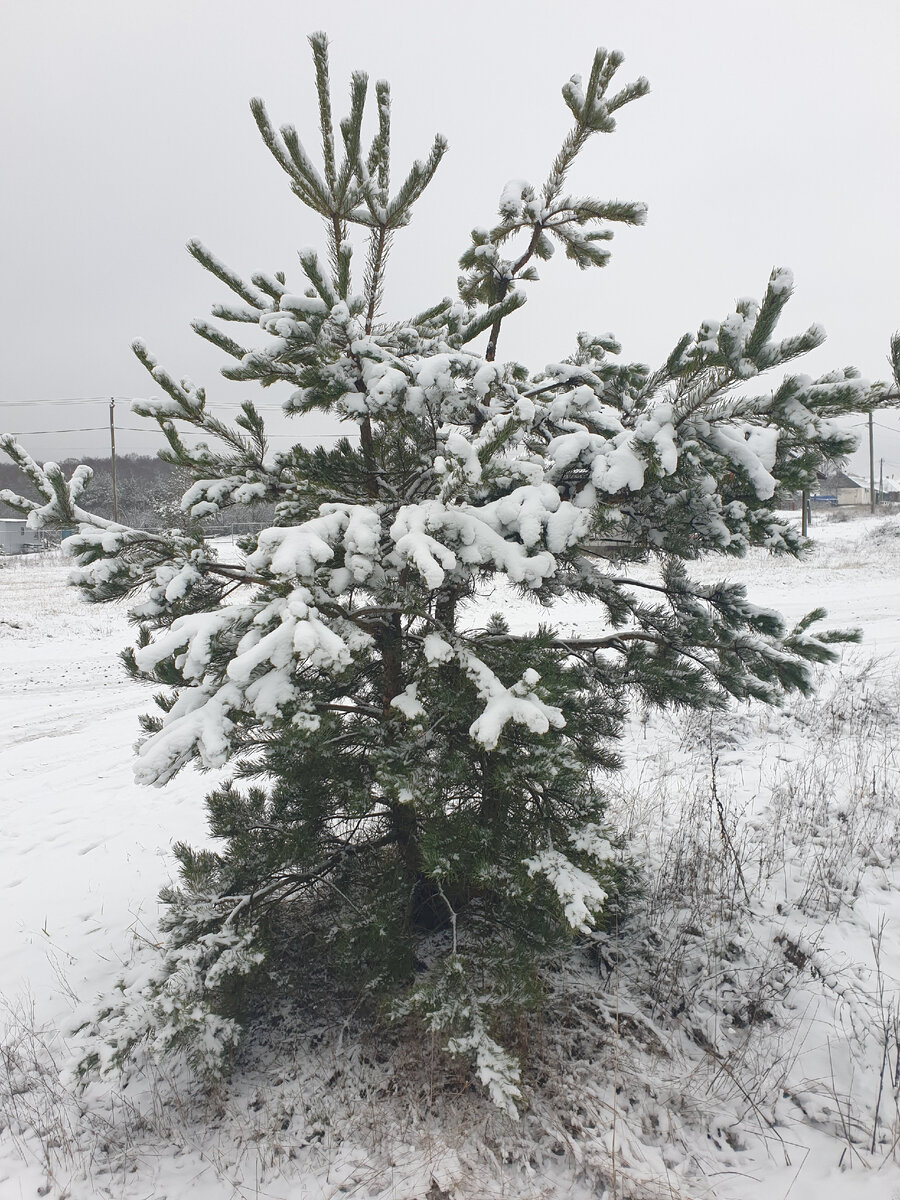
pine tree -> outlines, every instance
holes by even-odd
[[[796,556],[802,539],[774,510],[779,495],[812,486],[816,470],[855,444],[832,418],[879,405],[889,393],[847,369],[816,379],[789,373],[769,392],[748,385],[822,343],[820,327],[775,341],[775,329],[793,289],[789,271],[773,270],[761,301],[741,300],[728,317],[682,336],[659,368],[623,361],[614,337],[580,333],[571,355],[537,373],[496,359],[504,322],[526,301],[523,286],[559,245],[581,270],[607,264],[613,224],[642,225],[644,205],[575,195],[567,189],[571,165],[594,135],[615,130],[616,113],[648,91],[644,78],[614,90],[622,55],[598,49],[586,84],[575,76],[562,89],[573,123],[542,187],[507,185],[493,226],[472,231],[457,294],[406,320],[390,321],[380,311],[389,252],[445,154],[440,136],[396,187],[390,174],[391,108],[388,84],[375,83],[375,136],[364,147],[365,74],[352,75],[349,114],[334,130],[325,35],[312,35],[322,158],[317,166],[291,125],[276,129],[260,99],[250,103],[261,137],[301,203],[324,219],[328,254],[300,251],[300,291],[280,272],[243,279],[195,240],[187,248],[236,298],[212,308],[218,321],[263,331],[264,345],[248,349],[218,325],[195,321],[195,332],[225,352],[227,380],[288,385],[287,413],[330,412],[354,431],[334,447],[269,453],[261,412],[248,400],[233,427],[210,413],[203,389],[169,374],[140,341],[133,348],[164,396],[134,405],[166,434],[165,460],[190,474],[183,529],[154,534],[94,517],[78,503],[91,473],[38,465],[9,437],[2,444],[42,494],[43,503],[3,494],[36,525],[80,526],[66,544],[80,586],[92,601],[132,596],[140,643],[124,657],[133,674],[160,684],[159,715],[146,718],[136,769],[142,783],[164,785],[188,762],[233,770],[206,799],[216,851],[177,847],[182,883],[164,893],[166,941],[156,971],[107,1007],[99,1058],[120,1063],[143,1038],[159,1049],[185,1045],[200,1066],[212,1066],[237,1036],[235,982],[248,975],[258,992],[315,970],[443,1034],[448,1049],[468,1056],[495,1102],[515,1112],[519,1066],[502,1043],[512,1015],[539,998],[542,970],[573,940],[604,920],[628,873],[605,819],[603,788],[629,702],[711,709],[750,696],[769,702],[811,687],[814,664],[830,661],[838,634],[813,632],[818,610],[790,629],[777,614],[751,605],[739,585],[693,583],[687,565],[702,554],[740,555],[753,545]],[[203,525],[233,506],[274,503],[275,524],[226,554],[204,539]],[[553,605],[573,596],[584,603],[583,631],[561,629]],[[351,271],[362,239],[362,271]],[[206,435],[188,443],[178,428]]]

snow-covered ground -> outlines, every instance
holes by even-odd
[[[132,780],[131,751],[150,694],[121,671],[116,655],[131,637],[123,609],[90,607],[62,584],[67,565],[55,556],[0,560],[0,893],[0,979],[8,1026],[0,1059],[0,1198],[33,1196],[358,1198],[597,1196],[653,1196],[781,1200],[900,1198],[900,518],[817,525],[815,550],[802,564],[753,553],[744,560],[696,563],[694,576],[746,581],[752,599],[796,617],[822,604],[833,626],[862,626],[866,640],[823,673],[819,696],[773,711],[744,705],[714,718],[635,714],[623,751],[629,766],[610,786],[612,812],[645,876],[631,918],[560,981],[543,1028],[530,1034],[527,1111],[515,1126],[420,1047],[324,1015],[277,1046],[255,1045],[221,1094],[203,1097],[160,1077],[92,1085],[81,1099],[53,1069],[65,1061],[66,1045],[57,1035],[75,1005],[112,986],[136,939],[153,938],[158,888],[170,877],[172,840],[204,841],[203,797],[213,778],[186,772],[164,789],[139,789]],[[590,616],[575,606],[558,613],[562,625],[589,626]]]

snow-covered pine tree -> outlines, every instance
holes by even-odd
[[[207,798],[215,851],[177,847],[182,885],[164,893],[166,939],[157,967],[108,1005],[97,1044],[100,1059],[119,1063],[142,1038],[161,1049],[186,1044],[197,1062],[211,1066],[237,1035],[233,999],[240,976],[293,987],[324,971],[442,1034],[450,1050],[468,1055],[495,1102],[514,1112],[519,1068],[503,1043],[510,1016],[537,999],[547,958],[599,921],[624,872],[604,825],[604,772],[616,766],[616,738],[630,701],[709,708],[746,696],[776,702],[789,690],[806,690],[836,635],[812,631],[819,611],[789,630],[778,615],[749,603],[741,586],[692,583],[685,564],[703,554],[741,555],[749,545],[797,555],[801,538],[774,510],[777,495],[811,486],[817,467],[850,451],[854,441],[831,418],[876,406],[887,393],[845,370],[817,379],[790,373],[771,391],[747,390],[748,382],[821,344],[821,329],[773,340],[793,284],[787,270],[774,270],[761,301],[739,300],[735,312],[682,337],[659,368],[621,361],[614,337],[579,334],[574,352],[536,374],[496,358],[503,324],[526,299],[521,286],[559,244],[580,269],[606,264],[612,223],[642,224],[644,206],[569,193],[569,169],[592,135],[614,131],[617,111],[648,91],[643,78],[614,90],[621,54],[597,51],[586,84],[574,76],[562,90],[574,122],[543,186],[506,185],[495,225],[473,231],[457,296],[403,321],[381,316],[389,250],[446,152],[441,137],[395,188],[390,171],[391,113],[388,84],[375,84],[375,136],[363,147],[367,76],[352,75],[349,114],[334,133],[325,36],[312,35],[323,160],[317,166],[291,125],[276,129],[259,99],[250,104],[261,136],[300,202],[325,221],[327,256],[303,249],[299,291],[280,273],[240,277],[195,240],[189,252],[236,297],[212,308],[216,318],[266,335],[254,349],[203,320],[193,328],[230,358],[222,374],[241,384],[288,385],[287,412],[328,411],[351,431],[337,446],[269,454],[261,413],[248,401],[233,427],[210,414],[203,389],[169,374],[139,341],[133,349],[165,396],[134,405],[166,434],[168,461],[191,473],[184,530],[155,534],[97,519],[79,505],[90,472],[38,465],[9,437],[2,444],[42,493],[43,504],[5,494],[36,525],[79,525],[65,547],[77,564],[74,579],[94,601],[131,596],[140,645],[125,657],[135,675],[161,683],[160,716],[147,718],[135,769],[141,782],[162,786],[189,762],[233,771]],[[231,506],[275,502],[277,521],[234,552],[204,541],[203,523]],[[579,629],[561,626],[553,607],[568,597],[581,602]],[[364,237],[363,266],[353,281],[354,234]],[[178,427],[206,435],[188,443]]]

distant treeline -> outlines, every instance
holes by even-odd
[[[191,483],[188,473],[155,457],[133,454],[116,456],[116,486],[119,522],[141,528],[176,527],[184,524],[185,518],[180,508],[180,499]],[[77,459],[60,460],[61,467],[67,476],[80,464],[88,465],[93,471],[93,479],[81,502],[83,508],[109,519],[113,516],[111,458],[82,457]],[[30,483],[12,463],[0,461],[0,489],[8,489],[35,500],[40,498]],[[249,507],[240,506],[227,515],[239,523],[269,523],[272,518],[272,505],[257,504]],[[0,500],[0,517],[16,516],[16,512]]]

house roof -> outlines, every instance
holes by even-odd
[[[824,476],[818,476],[815,494],[824,495],[833,494],[839,489],[857,489],[868,486],[856,481],[842,471],[837,471],[830,475]]]

